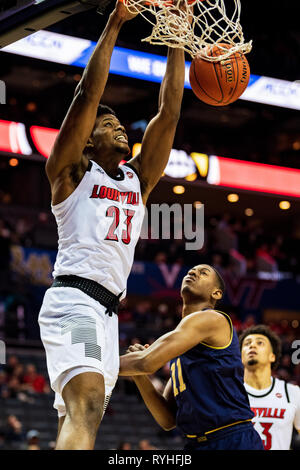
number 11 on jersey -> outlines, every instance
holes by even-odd
[[[175,397],[180,393],[186,390],[186,386],[183,380],[182,373],[182,369],[180,359],[179,357],[175,362],[172,363],[171,368],[172,380],[174,396]],[[179,392],[178,390],[176,382],[176,371],[177,369],[177,374],[179,385]]]

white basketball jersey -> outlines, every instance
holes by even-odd
[[[265,450],[289,450],[291,442],[293,427],[300,430],[300,390],[299,386],[291,384],[279,379],[272,377],[272,383],[270,387],[263,390],[259,390],[249,386],[248,384],[244,384],[248,395],[251,408],[255,415],[252,421],[263,442]]]
[[[135,246],[139,238],[144,215],[144,209],[139,178],[131,166],[124,165],[120,166],[118,175],[114,178],[110,177],[96,162],[90,161],[88,168],[81,182],[67,199],[56,205],[52,206],[52,211],[56,219],[58,230],[58,253],[54,267],[53,276],[66,275],[75,275],[93,280],[99,283],[116,295],[122,294],[121,299],[125,296],[127,281],[133,262]]]

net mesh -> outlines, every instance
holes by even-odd
[[[199,55],[212,62],[226,59],[235,52],[246,53],[250,52],[252,47],[252,41],[245,43],[242,27],[240,21],[241,8],[240,0],[226,0],[226,8],[224,0],[147,0],[122,0],[124,4],[131,13],[138,13],[153,25],[151,35],[142,40],[152,44],[163,45],[184,49],[193,58]],[[210,56],[211,45],[219,45],[219,53],[217,57]],[[228,47],[223,47],[221,43],[225,43]]]

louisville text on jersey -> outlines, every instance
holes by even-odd
[[[263,408],[259,408],[251,407],[251,410],[254,412],[255,416],[255,417],[272,418],[284,419],[284,415],[286,411],[286,409],[272,408],[266,408],[268,407]]]
[[[125,203],[131,205],[135,205],[133,206],[139,205],[139,192],[127,191],[122,192],[116,189],[104,186],[95,185],[94,186],[90,198],[108,199],[109,200],[120,202],[123,204]]]

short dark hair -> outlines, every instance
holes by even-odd
[[[260,324],[258,325],[254,325],[249,327],[245,330],[240,333],[239,337],[240,349],[242,349],[242,345],[245,338],[250,335],[255,334],[259,334],[264,336],[268,338],[271,344],[272,350],[275,356],[275,360],[270,367],[275,370],[279,364],[281,356],[281,341],[278,335],[266,325]]]
[[[224,294],[226,289],[224,280],[219,272],[212,266],[213,271],[214,270],[216,277],[218,285],[218,287],[222,292],[223,296]]]
[[[111,114],[115,116],[116,116],[116,114],[114,110],[108,106],[106,105],[99,104],[97,111],[97,118],[101,116],[102,115],[107,114]]]

